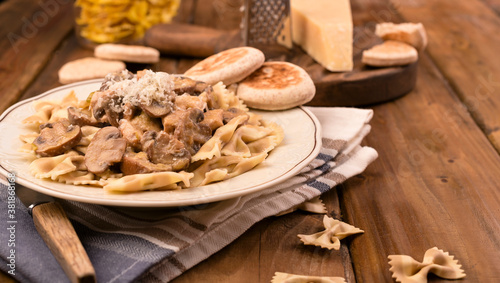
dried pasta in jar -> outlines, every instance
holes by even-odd
[[[134,42],[142,38],[146,30],[155,24],[164,23],[169,23],[176,14],[181,0],[75,0],[76,28],[78,36],[94,43]]]

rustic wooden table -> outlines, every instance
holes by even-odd
[[[276,270],[303,274],[344,277],[349,282],[392,282],[387,256],[393,254],[407,254],[421,261],[425,250],[435,246],[449,252],[459,260],[467,275],[462,282],[500,282],[500,114],[500,58],[497,54],[500,47],[500,0],[410,0],[351,0],[355,28],[373,28],[376,22],[423,22],[430,38],[428,48],[419,58],[417,83],[413,91],[396,100],[368,107],[374,110],[372,130],[364,142],[378,151],[379,157],[364,173],[349,180],[323,196],[330,214],[364,230],[365,234],[344,240],[340,251],[330,251],[297,244],[297,234],[317,231],[323,216],[299,212],[267,219],[257,224],[230,245],[180,276],[173,282],[269,282]],[[73,32],[72,0],[9,0],[0,3],[0,112],[14,103],[59,86],[57,72],[65,62],[93,54],[79,46]],[[177,21],[228,29],[238,22],[240,1],[220,0],[182,0]],[[160,63],[149,67],[154,70],[180,74],[194,63],[195,59],[163,57]],[[445,282],[437,277],[430,277],[430,282]],[[9,279],[3,274],[0,281]]]

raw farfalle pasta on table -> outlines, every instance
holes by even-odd
[[[457,279],[464,278],[466,275],[460,264],[449,253],[435,247],[433,247],[425,252],[423,261],[420,262],[407,255],[389,255],[389,263],[391,266],[390,270],[393,274],[393,278],[398,282],[405,283],[423,283],[427,282],[427,277],[430,272],[442,278],[449,279]]]
[[[312,245],[319,246],[323,248],[339,250],[340,246],[340,241],[348,236],[359,233],[363,233],[364,231],[360,229],[339,220],[334,219],[329,217],[325,215],[323,219],[325,230],[314,234],[308,235],[299,234],[298,236],[302,242],[306,245]]]
[[[289,282],[298,283],[346,283],[345,279],[341,277],[316,276],[299,275],[287,273],[279,272],[275,272],[275,274],[270,283],[285,283]]]
[[[59,101],[38,100],[33,103],[34,113],[22,122],[36,131],[19,136],[23,144],[20,151],[36,154],[29,167],[30,171],[37,178],[49,179],[67,184],[99,186],[110,192],[119,191],[125,192],[151,190],[179,189],[204,185],[232,178],[254,168],[265,160],[271,150],[282,142],[284,135],[282,128],[274,122],[266,121],[248,109],[236,96],[233,89],[228,89],[221,83],[210,85],[184,77],[146,70],[135,75],[127,71],[107,76],[99,89],[91,93],[86,100],[79,100],[73,91]]]
[[[323,214],[327,213],[327,209],[326,209],[325,205],[319,196],[316,197],[308,201],[306,201],[302,203],[287,210],[283,211],[275,216],[279,216],[287,214],[293,212],[297,210],[300,210],[313,213]]]

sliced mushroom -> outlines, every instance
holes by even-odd
[[[193,154],[194,155],[201,147],[204,144],[212,137],[212,132],[209,126],[202,124],[198,124],[198,126],[197,131],[193,131],[192,139],[190,139],[190,141],[192,140],[192,144],[188,144],[191,146],[189,147],[191,154]]]
[[[226,124],[232,119],[237,116],[244,115],[249,115],[244,110],[236,108],[229,108],[223,112],[223,120],[224,124]]]
[[[173,76],[174,86],[174,92],[178,94],[179,95],[186,93],[197,96],[204,92],[212,92],[212,86],[209,84],[204,82],[198,81],[182,76]]]
[[[179,127],[185,126],[187,124],[196,124],[202,121],[204,117],[204,112],[196,108],[191,108],[193,109],[178,110],[165,117],[162,119],[163,125],[164,130],[169,133],[172,133]]]
[[[172,171],[179,171],[188,167],[190,163],[191,155],[189,151],[185,147],[184,143],[163,131],[157,132],[149,131],[144,134],[141,142],[143,150],[146,152],[150,161],[156,164],[164,164],[172,166]]]
[[[209,126],[199,123],[204,119],[204,115],[202,111],[196,108],[184,110],[178,110],[163,118],[164,131],[172,135],[176,139],[184,143],[185,146],[191,154],[195,154],[199,149],[211,136],[212,132]]]
[[[218,100],[218,98],[214,92],[210,89],[211,90],[206,92],[206,97],[207,105],[208,109],[219,109],[220,107]]]
[[[121,161],[126,149],[127,143],[125,139],[121,137],[121,134],[118,128],[111,126],[103,128],[96,132],[87,149],[85,156],[85,164],[90,172],[97,174],[105,172],[110,166]]]
[[[142,103],[140,105],[141,109],[146,112],[149,116],[156,118],[160,118],[164,116],[165,116],[171,112],[173,107],[173,103],[171,101],[167,100],[164,101],[152,100],[150,104]]]
[[[35,139],[33,143],[36,147],[36,153],[43,157],[60,155],[78,144],[82,136],[81,130],[79,126],[70,124],[69,120],[63,119],[53,123],[47,123],[40,126],[40,135]]]
[[[224,125],[223,120],[223,114],[224,110],[222,109],[214,109],[208,111],[204,113],[204,119],[199,123],[205,125],[206,125],[210,128],[212,132],[216,129]]]
[[[135,76],[134,75],[133,73],[127,70],[125,70],[118,72],[109,74],[105,76],[104,82],[101,84],[100,91],[104,91],[109,89],[110,86],[116,82],[122,81],[124,80],[131,79]]]
[[[95,92],[92,97],[91,104],[91,108],[93,117],[99,122],[108,123],[116,127],[118,126],[118,121],[123,118],[123,113],[124,111],[121,105],[123,97],[119,96],[115,92],[110,90],[107,90],[102,92]]]
[[[107,117],[105,117],[106,113],[105,112],[105,103],[109,101],[108,96],[108,92],[94,92],[92,95],[90,105],[90,109],[94,118],[99,122],[103,122],[103,121],[107,122]]]
[[[72,106],[67,108],[69,122],[74,125],[83,126],[102,126],[102,123],[100,123],[94,118],[90,112],[80,108],[77,108]]]
[[[147,154],[144,152],[135,153],[133,152],[127,152],[123,157],[122,162],[120,168],[122,172],[126,175],[138,174],[147,173],[168,171],[172,171],[172,166],[164,164],[155,164],[149,161]]]
[[[138,107],[129,102],[125,102],[123,105],[123,119],[131,120],[134,117],[140,113],[141,108]]]

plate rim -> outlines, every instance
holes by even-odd
[[[281,183],[294,176],[298,173],[313,160],[314,160],[319,153],[322,145],[321,134],[322,130],[321,125],[317,117],[308,109],[302,106],[296,107],[305,113],[314,126],[314,146],[307,155],[285,172],[274,178],[266,182],[247,187],[243,190],[235,191],[192,199],[184,199],[172,201],[164,200],[131,200],[109,199],[90,197],[61,192],[33,182],[22,177],[16,176],[16,183],[34,191],[53,197],[67,200],[93,204],[120,207],[177,207],[203,204],[230,199],[246,195],[260,191]],[[22,100],[14,104],[5,110],[0,117],[0,124],[12,112],[16,109],[25,104],[63,90],[85,85],[102,82],[102,79],[93,79],[60,86],[49,90],[33,97]],[[0,163],[0,173],[6,177],[10,172]]]

